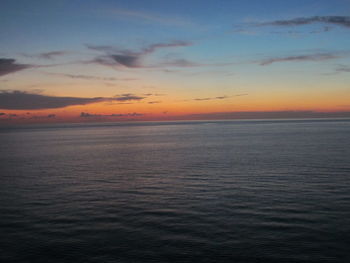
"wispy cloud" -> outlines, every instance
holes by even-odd
[[[172,41],[174,42],[164,43],[156,43],[144,48],[141,53],[143,54],[147,54],[155,52],[158,49],[165,48],[180,47],[184,47],[191,46],[192,44],[191,42],[181,41]]]
[[[146,96],[165,96],[166,94],[152,93],[146,93],[142,95]]]
[[[311,31],[309,32],[312,34],[316,34],[326,32],[328,32],[332,30],[332,27],[328,26],[325,26],[320,29]]]
[[[37,54],[22,54],[23,56],[33,58],[46,59],[50,60],[55,58],[56,57],[63,56],[69,53],[68,51],[63,51],[60,50],[56,51],[44,52]]]
[[[332,112],[303,111],[259,111],[253,112],[219,112],[211,113],[195,114],[179,116],[175,119],[200,119],[204,120],[223,119],[269,119],[298,118],[332,118],[345,117],[350,118],[350,111]]]
[[[130,81],[137,80],[137,78],[124,78],[106,77],[95,76],[79,74],[60,73],[54,73],[44,72],[45,74],[52,75],[61,76],[74,79],[92,80],[109,81]]]
[[[188,59],[176,59],[174,60],[170,60],[160,63],[160,66],[171,67],[185,67],[183,68],[190,67],[206,66],[209,64],[202,64],[187,60]]]
[[[143,116],[144,114],[133,112],[135,113],[118,114],[92,114],[84,112],[81,112],[80,117],[84,118],[99,117],[134,117]]]
[[[0,58],[0,76],[1,76],[19,71],[30,68],[35,67],[35,66],[28,64],[23,64],[17,63],[15,59],[7,58]]]
[[[326,76],[333,75],[334,75],[342,73],[350,73],[350,66],[344,65],[337,65],[333,71],[332,72],[328,72],[321,74]]]
[[[88,49],[97,51],[105,53],[104,55],[96,57],[96,58],[88,63],[96,63],[108,66],[119,66],[129,68],[140,68],[155,67],[151,65],[145,65],[143,60],[145,56],[153,53],[160,49],[167,48],[182,47],[186,47],[192,45],[192,43],[183,41],[173,41],[168,43],[156,43],[148,46],[140,50],[127,50],[112,46],[101,46],[87,45]],[[177,61],[172,61],[173,64],[179,65],[186,66],[190,65],[190,62],[185,60],[181,60]]]
[[[198,98],[194,98],[193,100],[197,101],[201,101],[216,100],[220,100],[229,98],[229,96],[219,96],[218,97],[214,97]]]
[[[345,72],[349,73],[350,71],[350,66],[340,65],[336,68],[336,72],[341,73],[341,72]]]
[[[79,105],[83,105],[101,102],[110,101],[124,102],[129,101],[138,101],[144,99],[144,97],[128,94],[112,97],[95,97],[91,98],[73,97],[62,97],[45,95],[34,93],[30,93],[22,91],[0,91],[0,109],[21,110],[48,109],[57,108],[61,108],[69,106]]]
[[[180,41],[174,41],[167,43],[156,43],[145,47],[139,50],[134,50],[120,49],[119,47],[111,46],[104,46],[86,45],[88,49],[101,52],[105,54],[96,57],[92,60],[85,63],[95,63],[100,64],[106,66],[115,67],[134,68],[145,68],[149,70],[158,70],[160,69],[166,72],[176,72],[176,71],[165,69],[168,67],[176,67],[187,68],[191,67],[212,66],[220,67],[232,65],[234,63],[199,63],[188,60],[189,59],[177,58],[165,59],[152,64],[145,64],[145,58],[160,49],[168,48],[187,47],[192,45],[192,42]]]
[[[88,49],[105,52],[109,54],[117,53],[121,54],[134,55],[143,55],[155,52],[157,50],[162,48],[181,47],[191,46],[193,44],[192,43],[184,41],[171,41],[173,42],[165,43],[158,43],[152,44],[141,49],[137,51],[124,49],[114,46],[93,45],[86,45]]]
[[[143,11],[139,11],[117,8],[119,9],[114,9],[107,11],[111,14],[121,19],[128,19],[134,21],[138,21],[144,23],[155,23],[159,25],[175,26],[179,26],[184,27],[194,26],[193,22],[183,17],[167,15],[161,15],[153,13]]]
[[[346,56],[346,54],[344,53],[316,53],[312,54],[308,54],[291,56],[280,57],[276,57],[260,60],[255,62],[263,66],[268,65],[279,62],[293,62],[314,61],[323,61],[328,60],[341,58]]]
[[[257,22],[256,26],[300,26],[315,23],[324,23],[338,25],[348,28],[350,28],[350,16],[312,16],[310,17],[301,17],[292,19],[278,20],[266,22],[258,23]]]
[[[192,100],[197,101],[201,101],[216,100],[220,100],[227,99],[232,97],[236,97],[245,96],[249,94],[235,94],[237,95],[227,96],[226,95],[214,97],[199,98],[195,98]]]

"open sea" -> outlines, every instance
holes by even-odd
[[[46,263],[135,262],[327,262],[350,262],[350,120],[340,119],[314,120],[271,120],[159,122],[35,125],[19,127],[0,127],[0,262]]]

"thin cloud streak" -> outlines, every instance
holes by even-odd
[[[310,17],[301,17],[292,19],[282,20],[278,20],[267,22],[259,23],[255,25],[257,26],[299,26],[316,23],[324,23],[338,25],[348,28],[350,28],[350,16],[314,16]]]
[[[80,117],[85,118],[96,117],[100,118],[101,117],[134,117],[143,116],[144,114],[133,112],[135,113],[118,114],[92,114],[84,112],[81,112]]]
[[[249,94],[236,94],[238,95],[226,96],[227,95],[214,97],[200,98],[195,98],[192,100],[197,101],[201,101],[216,100],[220,100],[227,99],[233,97],[247,96]]]
[[[201,64],[190,61],[186,59],[177,59],[175,60],[171,60],[161,63],[160,62],[160,66],[165,67],[184,67],[182,68],[190,67],[207,66],[209,66],[209,64]]]
[[[152,53],[159,49],[163,48],[180,47],[185,47],[190,46],[193,44],[191,42],[181,41],[171,41],[173,42],[165,43],[158,43],[152,44],[138,51],[134,51],[125,49],[121,49],[117,47],[113,46],[94,45],[90,45],[88,44],[85,46],[89,49],[97,51],[105,52],[110,54],[111,53],[115,53],[126,54],[131,55],[129,54],[136,55],[143,55]]]
[[[259,65],[264,66],[279,62],[293,62],[314,61],[322,61],[336,59],[341,58],[345,56],[345,54],[335,53],[314,53],[316,54],[299,55],[282,57],[270,58],[262,60],[256,61]]]
[[[346,66],[343,65],[339,66],[337,69],[336,67],[336,72],[340,73],[341,72],[350,72],[350,66]]]
[[[117,8],[119,9],[114,9],[109,11],[110,14],[115,15],[119,18],[126,18],[135,21],[154,23],[162,25],[173,26],[179,26],[183,27],[194,26],[193,22],[189,21],[182,17],[168,16],[164,16],[156,14],[146,12]]]
[[[328,76],[330,75],[334,75],[342,73],[350,73],[350,66],[344,65],[338,65],[334,70],[333,72],[323,73],[322,75]]]
[[[50,52],[42,53],[37,56],[44,59],[53,59],[54,57],[66,55],[69,52],[65,51],[52,51]]]
[[[23,56],[31,58],[35,58],[51,60],[55,58],[56,57],[63,56],[69,53],[68,51],[63,51],[60,50],[56,51],[44,52],[37,54],[22,54]]]
[[[350,118],[350,111],[332,112],[305,111],[245,111],[247,112],[241,111],[243,112],[220,112],[212,113],[194,114],[179,116],[177,116],[177,119],[199,119],[203,120],[224,119],[272,119],[295,118]]]
[[[130,81],[137,80],[137,78],[123,78],[107,77],[103,77],[87,75],[77,74],[59,73],[54,73],[44,72],[45,74],[52,75],[67,77],[73,79],[93,80],[108,81]]]
[[[328,32],[332,30],[332,27],[326,26],[325,25],[322,29],[311,31],[310,34],[316,34],[326,32]]]

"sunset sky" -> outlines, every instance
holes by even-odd
[[[256,0],[237,1],[221,0],[176,1],[104,0],[37,0],[33,1],[1,0],[0,5],[0,122],[41,122],[204,119],[292,117],[342,117],[350,115],[350,0],[298,0],[290,1],[270,0],[266,1]]]

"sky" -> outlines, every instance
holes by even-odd
[[[0,123],[63,122],[202,119],[350,117],[350,0],[248,0],[244,1],[226,0],[147,1],[131,0],[124,1],[100,0],[38,0],[34,1],[2,0],[0,4]]]

